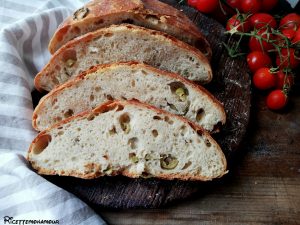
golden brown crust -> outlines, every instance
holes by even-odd
[[[49,128],[44,131],[40,132],[30,145],[27,157],[27,159],[31,164],[34,169],[38,171],[38,173],[48,175],[57,175],[72,176],[81,178],[86,179],[93,179],[105,175],[99,172],[99,170],[95,170],[91,172],[85,173],[80,173],[73,171],[65,172],[67,171],[56,171],[44,169],[36,166],[34,161],[31,161],[29,156],[33,149],[35,143],[45,134],[52,129],[57,128],[71,121],[79,118],[83,119],[87,117],[91,114],[97,114],[112,110],[118,107],[123,107],[127,105],[136,105],[140,107],[149,109],[158,113],[159,114],[163,114],[167,116],[175,118],[181,121],[190,126],[200,135],[204,135],[208,138],[210,142],[217,146],[218,151],[222,158],[222,162],[224,166],[224,170],[219,176],[215,177],[204,177],[199,175],[179,174],[170,174],[166,175],[160,174],[155,176],[155,177],[168,180],[176,179],[187,180],[191,180],[206,181],[221,177],[229,171],[226,170],[227,166],[227,162],[225,156],[216,141],[211,137],[209,133],[199,126],[184,118],[167,112],[150,105],[133,100],[127,101],[109,101],[99,106],[93,110],[80,113],[80,114],[70,117],[56,124]],[[134,178],[135,178],[139,175],[130,173],[123,168],[118,171],[113,171],[116,172],[112,175],[118,175],[118,174]],[[98,168],[101,168],[99,164]]]
[[[127,171],[129,170],[120,169],[119,171],[115,171],[110,175],[103,173],[99,171],[91,173],[79,173],[75,171],[66,172],[64,171],[60,171],[50,170],[42,168],[36,166],[29,160],[32,166],[39,174],[44,175],[54,175],[67,176],[71,176],[84,179],[95,179],[104,176],[113,176],[122,175],[131,178],[133,178],[144,177],[134,173]],[[171,174],[160,174],[152,177],[157,178],[167,180],[172,180],[177,179],[187,181],[211,181],[211,180],[216,178],[220,178],[229,172],[226,169],[223,173],[216,177],[207,177],[199,175],[196,176],[192,174],[181,174],[177,173]]]
[[[125,1],[121,0],[94,0],[85,5],[85,8],[89,10],[85,17],[81,19],[74,19],[73,15],[67,18],[58,28],[49,44],[49,50],[52,55],[55,51],[69,40],[65,39],[69,31],[76,36],[81,35],[80,27],[95,26],[89,30],[94,32],[95,30],[103,27],[103,19],[109,16],[125,16],[126,13],[140,21],[145,21],[150,16],[160,19],[161,22],[178,30],[181,31],[182,37],[187,36],[192,38],[194,43],[190,43],[198,47],[201,51],[206,52],[209,59],[211,58],[211,49],[209,44],[195,24],[183,13],[169,5],[156,0],[129,0]]]
[[[203,93],[207,95],[217,106],[223,113],[222,123],[223,124],[225,124],[226,120],[226,114],[224,109],[221,103],[208,91],[203,87],[192,82],[175,73],[168,72],[166,71],[160,70],[154,67],[152,67],[143,63],[135,62],[136,61],[132,61],[128,62],[123,62],[108,64],[104,64],[95,66],[89,70],[85,71],[73,79],[68,81],[54,89],[41,99],[39,103],[35,109],[33,113],[32,121],[32,125],[34,129],[38,130],[36,122],[37,118],[37,114],[39,114],[40,109],[43,108],[44,103],[47,99],[51,98],[55,98],[58,93],[62,90],[72,86],[74,85],[81,80],[85,79],[85,77],[92,73],[97,71],[100,70],[117,66],[121,65],[125,65],[135,67],[144,67],[149,70],[154,72],[154,73],[169,77],[178,80],[183,83],[196,89],[199,93]]]

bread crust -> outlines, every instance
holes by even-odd
[[[59,57],[64,54],[67,50],[76,48],[80,43],[88,43],[92,41],[96,38],[107,33],[114,32],[115,30],[122,29],[122,32],[131,32],[138,31],[143,33],[146,35],[154,35],[159,39],[163,41],[169,42],[173,45],[193,53],[202,63],[206,68],[208,77],[206,81],[203,81],[203,83],[208,83],[212,80],[213,76],[211,68],[208,59],[198,49],[183,42],[165,33],[144,28],[129,24],[124,24],[120,25],[113,25],[108,28],[104,28],[87,34],[74,39],[62,47],[57,51],[55,53],[51,58],[49,62],[44,67],[36,76],[34,80],[35,87],[38,91],[42,92],[44,91],[42,87],[41,80],[44,76],[52,78],[54,76],[54,65],[57,65],[56,61],[59,60]]]
[[[221,120],[222,126],[226,121],[226,114],[222,103],[217,100],[212,94],[203,87],[192,82],[175,73],[173,73],[161,70],[143,63],[132,61],[129,62],[123,62],[107,64],[99,65],[95,66],[88,70],[83,72],[72,80],[70,80],[54,89],[41,99],[39,103],[35,109],[33,113],[32,120],[32,125],[34,129],[39,130],[37,124],[37,116],[41,110],[44,106],[46,100],[55,98],[59,92],[78,83],[81,80],[85,79],[85,77],[94,72],[111,68],[122,65],[130,66],[133,68],[138,67],[142,67],[148,70],[152,71],[156,74],[158,74],[178,80],[187,86],[191,86],[193,88],[199,93],[207,95],[213,102],[220,111],[222,111],[222,116]],[[217,129],[212,132],[218,131]]]
[[[161,114],[180,120],[193,129],[200,135],[204,135],[210,142],[217,146],[217,150],[221,157],[222,163],[224,170],[218,176],[214,177],[207,177],[199,175],[189,175],[185,174],[183,175],[178,173],[172,174],[160,174],[154,177],[169,180],[178,179],[183,180],[206,181],[211,180],[215,178],[219,178],[228,173],[227,169],[227,162],[225,156],[217,142],[211,137],[209,133],[199,126],[186,119],[176,115],[174,115],[150,105],[133,100],[127,101],[109,101],[99,106],[91,111],[86,111],[66,119],[39,133],[36,138],[32,142],[28,150],[27,159],[31,165],[39,174],[50,175],[55,175],[72,176],[81,178],[86,179],[92,179],[100,177],[104,175],[98,170],[88,173],[79,173],[75,171],[70,172],[49,170],[36,166],[34,161],[30,159],[30,155],[33,150],[34,145],[36,144],[40,137],[48,133],[51,129],[59,127],[75,119],[88,117],[91,114],[100,114],[100,113],[115,109],[117,107],[123,107],[127,105],[136,105],[142,108],[146,108]],[[122,175],[133,178],[137,178],[139,176],[137,174],[131,173],[125,168],[121,168],[117,171],[113,171],[115,172],[111,175]],[[99,167],[101,165],[94,165]]]
[[[81,19],[74,19],[72,15],[65,20],[58,28],[49,44],[49,52],[52,54],[63,45],[70,40],[66,39],[67,34],[70,35],[70,31],[74,37],[83,34],[80,29],[81,28],[90,26],[90,31],[95,31],[96,29],[103,28],[102,21],[107,18],[112,17],[125,16],[124,20],[126,20],[126,16],[127,14],[128,19],[133,18],[142,22],[147,23],[147,18],[152,17],[159,19],[160,23],[164,24],[164,25],[176,30],[176,38],[187,37],[193,40],[189,43],[194,45],[207,54],[206,55],[210,60],[212,52],[209,44],[198,28],[185,14],[169,5],[156,0],[95,0],[86,4],[84,7],[88,9],[87,15]]]

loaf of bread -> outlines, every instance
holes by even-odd
[[[57,51],[52,57],[50,61],[35,78],[35,85],[38,90],[43,90],[50,91],[57,85],[62,84],[72,77],[77,75],[95,65],[124,61],[136,61],[143,62],[161,69],[177,73],[188,79],[205,83],[210,82],[212,78],[212,73],[211,68],[207,59],[199,50],[185,43],[158,31],[155,31],[132,25],[114,25],[108,28],[104,28],[77,38],[69,42]]]
[[[207,41],[195,25],[188,18],[185,14],[169,5],[156,0],[95,0],[88,3],[83,7],[77,10],[60,25],[50,42],[49,46],[49,50],[52,54],[59,48],[69,41],[79,36],[114,24],[129,23],[164,32],[169,34],[185,42],[195,46],[198,48],[209,58],[211,57],[211,49]]]
[[[38,134],[31,145],[27,157],[31,165],[39,174],[72,176],[81,178],[90,179],[106,175],[122,175],[134,178],[139,177],[153,177],[165,179],[198,180],[204,181],[223,176],[226,172],[226,160],[220,147],[209,134],[200,127],[180,117],[135,101],[125,101],[121,102],[110,102],[96,108],[92,111],[83,113],[69,118]]]
[[[226,117],[223,107],[210,93],[203,88],[187,80],[176,74],[165,72],[144,64],[132,62],[126,63],[118,63],[98,66],[86,72],[53,90],[41,99],[33,114],[33,127],[40,131],[49,127],[59,121],[84,111],[90,110],[103,103],[108,100],[118,99],[119,100],[126,99],[130,100],[135,99],[157,107],[175,114],[183,116],[201,126],[208,131],[212,131],[219,127],[215,125],[221,125],[225,123]]]

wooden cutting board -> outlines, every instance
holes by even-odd
[[[228,37],[224,35],[224,29],[221,24],[204,16],[188,6],[182,6],[173,0],[164,0],[163,2],[170,4],[182,10],[197,24],[210,43],[213,51],[213,57],[211,63],[214,74],[214,80],[207,88],[224,104],[227,115],[227,122],[221,133],[214,136],[221,146],[228,160],[234,161],[233,155],[238,151],[244,151],[239,146],[244,136],[249,121],[251,96],[250,89],[250,80],[247,67],[245,60],[229,58],[221,42],[227,42]],[[116,208],[127,208],[140,207],[151,208],[160,207],[175,201],[178,201],[190,197],[197,192],[206,191],[206,184],[199,182],[166,181],[155,179],[131,179],[119,176],[115,177],[104,177],[92,180],[84,180],[70,177],[48,176],[44,176],[50,181],[74,194],[95,208],[103,207]]]

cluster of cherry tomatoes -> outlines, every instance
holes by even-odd
[[[234,9],[238,12],[227,21],[226,28],[227,32],[232,35],[240,35],[248,44],[249,52],[247,56],[247,61],[249,68],[253,74],[253,85],[260,90],[270,90],[267,97],[266,102],[269,109],[276,110],[282,109],[287,104],[288,94],[294,82],[294,72],[299,68],[300,62],[300,15],[295,13],[291,13],[280,19],[275,19],[272,15],[267,13],[276,6],[278,0],[226,0],[222,1],[216,0],[188,0],[188,4],[196,8],[200,11],[206,13],[212,13],[218,10],[221,5],[228,12],[227,8],[228,6]]]

